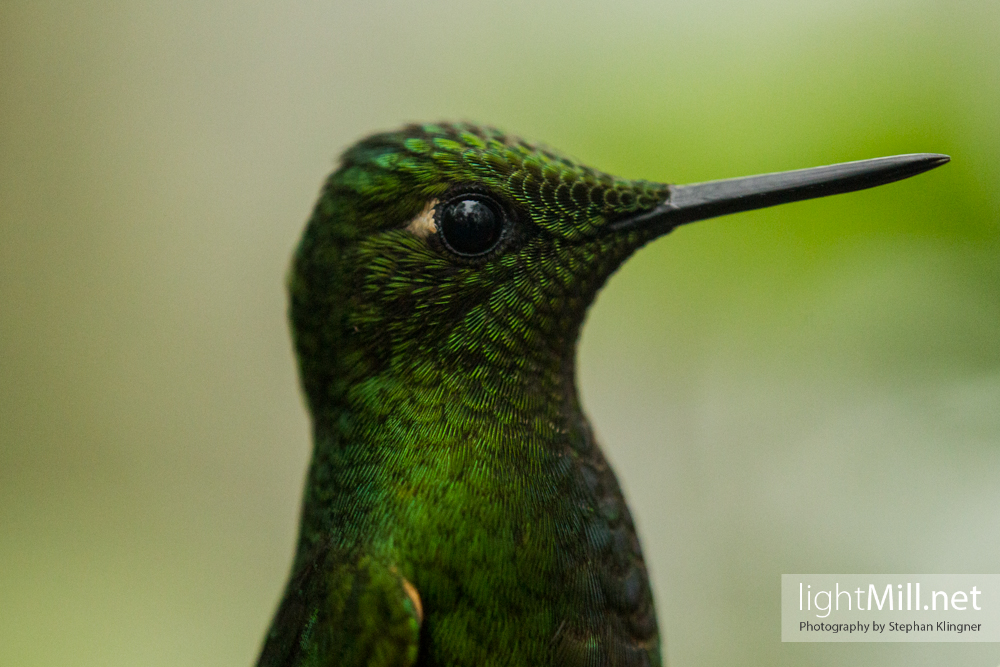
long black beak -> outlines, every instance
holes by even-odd
[[[605,228],[612,232],[641,228],[655,228],[665,233],[682,224],[749,210],[869,188],[908,178],[950,162],[949,155],[922,153],[877,158],[820,167],[670,187],[670,195],[653,209],[638,215],[613,221]]]

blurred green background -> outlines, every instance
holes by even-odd
[[[953,164],[911,180],[869,191],[686,226],[644,249],[613,278],[590,313],[581,344],[580,377],[584,401],[634,507],[654,581],[670,665],[998,665],[997,644],[782,644],[778,627],[781,572],[997,573],[1000,558],[1000,3],[951,0],[616,2],[176,2],[2,2],[0,6],[0,666],[251,665],[280,593],[291,557],[310,437],[285,324],[284,273],[321,183],[341,151],[363,135],[411,121],[467,119],[494,124],[624,176],[688,183],[905,152],[949,152]]]

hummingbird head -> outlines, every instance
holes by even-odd
[[[467,125],[412,125],[400,131],[372,136],[345,152],[341,167],[329,178],[296,255],[291,277],[291,314],[304,383],[314,414],[360,381],[384,373],[403,373],[416,377],[461,376],[496,389],[516,384],[552,389],[563,374],[572,372],[572,351],[585,310],[604,281],[634,250],[658,233],[650,228],[608,233],[608,223],[655,209],[668,195],[667,185],[613,177],[494,129]]]
[[[905,156],[687,186],[675,186],[614,177],[494,129],[464,124],[427,124],[372,136],[351,147],[326,183],[297,252],[290,277],[291,317],[304,386],[316,421],[350,392],[373,394],[393,390],[377,378],[396,377],[440,391],[468,392],[471,382],[482,395],[481,408],[502,399],[507,407],[537,409],[535,403],[575,397],[572,387],[574,345],[586,310],[604,281],[638,247],[682,223],[734,212],[866,187],[913,175],[947,161],[944,155]]]

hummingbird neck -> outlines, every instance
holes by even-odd
[[[581,313],[575,327],[513,358],[505,354],[489,364],[484,357],[471,369],[465,356],[398,360],[351,384],[340,398],[325,411],[326,418],[314,422],[315,445],[304,502],[298,559],[304,558],[319,541],[334,539],[341,548],[357,548],[378,532],[378,518],[408,511],[408,504],[458,480],[477,480],[467,488],[470,495],[482,494],[484,503],[502,489],[527,488],[536,483],[539,470],[548,470],[568,448],[585,449],[591,445],[590,429],[580,407],[575,381],[575,341]]]
[[[496,347],[463,335],[452,337],[462,342],[457,346],[452,342],[414,356],[396,355],[391,363],[380,366],[365,377],[355,377],[330,412],[336,419],[316,420],[317,436],[328,436],[323,441],[338,441],[343,446],[371,446],[360,442],[373,429],[396,429],[402,441],[391,445],[398,455],[407,456],[405,445],[421,436],[421,430],[432,427],[464,433],[468,439],[499,428],[511,430],[510,436],[526,436],[520,432],[525,425],[540,421],[552,424],[561,432],[582,419],[575,380],[576,340],[583,313],[564,320],[565,329],[548,331],[544,336],[507,323],[502,331],[488,338]],[[422,448],[444,446],[439,438],[431,437]],[[366,430],[358,432],[355,422],[366,423]],[[494,443],[495,438],[486,438],[482,444]],[[489,330],[493,325],[489,321],[482,326]],[[537,444],[546,444],[543,437]]]

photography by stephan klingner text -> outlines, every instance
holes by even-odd
[[[892,642],[1000,642],[1000,575],[930,575],[804,574],[800,575],[782,575],[782,641],[803,642],[887,641]]]

